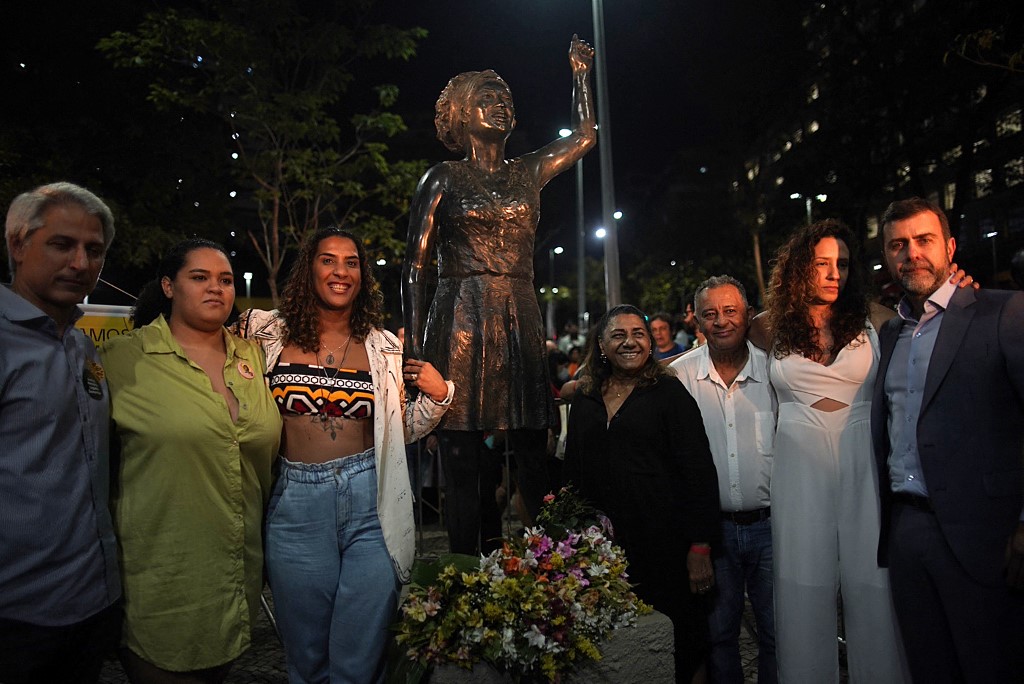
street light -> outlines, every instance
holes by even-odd
[[[546,313],[546,322],[548,339],[553,339],[556,337],[555,316],[554,310],[555,306],[554,299],[558,292],[558,288],[555,284],[555,256],[563,253],[564,249],[559,245],[549,250],[549,291]]]
[[[595,231],[595,237],[599,239],[605,239],[607,235],[607,230],[603,227],[598,227]]]
[[[251,283],[253,276],[253,272],[243,272],[243,278],[245,282],[246,290],[246,299],[249,300],[251,299]],[[251,305],[251,303],[247,301],[247,305]]]
[[[805,196],[800,193],[795,192],[790,194],[789,198],[793,200],[798,200],[802,199],[805,201],[806,217],[808,225],[813,222],[812,215],[812,200],[816,199],[823,204],[827,199],[827,194],[816,194],[813,198],[809,195]]]
[[[983,237],[991,240],[992,252],[992,279],[994,283],[998,272],[997,259],[997,249],[996,238],[998,235],[998,231],[992,231],[985,234]]]

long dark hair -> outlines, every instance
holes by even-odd
[[[286,325],[286,344],[293,344],[308,353],[320,348],[319,321],[320,317],[319,298],[314,288],[312,267],[321,242],[329,237],[339,237],[351,240],[355,246],[359,257],[361,284],[354,302],[350,322],[353,337],[360,342],[364,341],[372,329],[381,327],[384,321],[383,304],[383,295],[372,271],[362,241],[350,232],[335,226],[329,226],[316,231],[303,242],[282,293],[279,312]]]
[[[194,237],[180,242],[171,247],[161,258],[155,279],[145,284],[139,294],[131,315],[132,322],[135,328],[151,323],[162,313],[166,320],[170,318],[172,302],[163,292],[161,281],[165,276],[173,281],[185,264],[190,253],[195,250],[204,248],[213,249],[222,253],[230,264],[230,257],[223,246],[215,242],[202,238]]]
[[[869,313],[869,306],[859,244],[852,231],[843,223],[834,219],[827,219],[797,229],[779,250],[772,270],[766,299],[768,322],[773,338],[774,353],[779,359],[795,352],[807,357],[818,357],[823,351],[829,353],[847,346],[864,330]],[[830,324],[834,344],[831,350],[822,350],[819,341],[819,332],[810,316],[810,305],[815,295],[814,280],[814,247],[823,239],[830,237],[843,241],[850,251],[850,265],[846,283],[832,307]]]
[[[612,376],[612,368],[607,358],[603,358],[600,348],[600,343],[615,317],[622,315],[637,315],[644,321],[645,328],[653,350],[653,337],[648,319],[644,312],[632,305],[624,304],[613,307],[601,318],[587,336],[585,357],[581,369],[579,383],[580,392],[600,391],[604,384]],[[659,378],[673,374],[650,353],[640,371],[636,386],[643,387],[654,384]]]

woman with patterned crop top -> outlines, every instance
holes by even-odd
[[[414,553],[414,526],[411,490],[404,446],[433,430],[451,402],[455,385],[445,381],[430,363],[412,359],[403,362],[401,345],[391,333],[380,328],[383,300],[360,241],[348,232],[332,227],[317,231],[303,244],[276,311],[249,310],[238,320],[239,335],[259,342],[267,356],[267,381],[283,421],[280,470],[266,516],[266,563],[291,681],[374,682],[383,681],[383,657],[391,623],[396,617],[400,583],[408,582]],[[419,390],[415,401],[407,401],[405,384]]]

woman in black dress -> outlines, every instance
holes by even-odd
[[[570,410],[565,465],[565,478],[612,521],[616,542],[625,550],[637,595],[673,620],[675,638],[676,682],[704,682],[704,662],[709,651],[706,607],[703,597],[714,584],[710,544],[717,543],[720,526],[717,476],[699,408],[682,384],[652,354],[652,337],[646,315],[631,305],[614,306],[599,322],[590,338],[579,384]]]

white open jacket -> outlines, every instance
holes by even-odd
[[[377,499],[378,514],[386,545],[400,580],[403,584],[409,582],[415,551],[415,526],[413,514],[413,502],[405,446],[425,436],[436,427],[452,401],[454,384],[447,380],[448,391],[444,402],[437,403],[424,393],[420,393],[414,402],[407,402],[402,376],[403,354],[397,338],[387,330],[372,329],[365,341],[374,389],[374,445],[378,486]],[[268,372],[275,367],[284,346],[285,324],[276,311],[250,309],[242,314],[234,328],[241,337],[257,341],[264,350]]]

